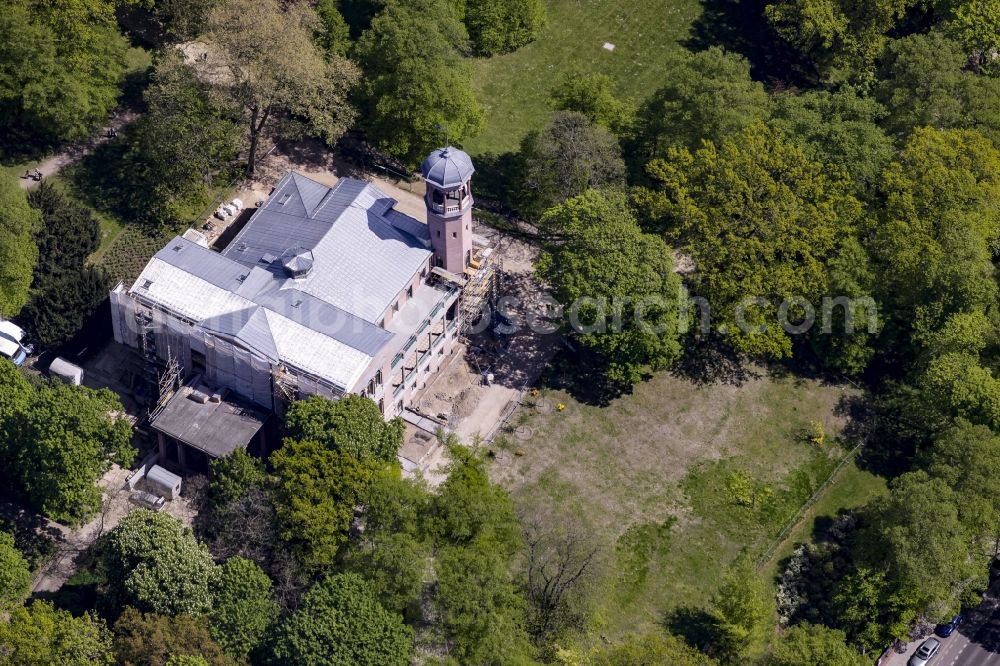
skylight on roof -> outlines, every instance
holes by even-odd
[[[148,289],[152,286],[153,282],[152,280],[146,279],[141,286],[141,288],[149,290]]]
[[[281,197],[278,203],[278,205],[285,205],[291,197],[292,196],[290,193],[286,193],[281,196]]]

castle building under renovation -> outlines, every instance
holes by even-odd
[[[394,209],[397,202],[368,182],[342,177],[332,189],[295,172],[287,173],[227,245],[216,251],[196,237],[177,236],[151,259],[132,286],[119,284],[110,292],[115,341],[139,349],[156,369],[160,382],[150,424],[159,436],[162,459],[197,468],[237,447],[266,448],[260,426],[271,412],[282,413],[289,402],[315,393],[333,399],[352,392],[372,398],[387,419],[400,414],[455,348],[462,326],[466,298],[483,299],[494,280],[490,249],[474,242],[472,228],[471,160],[466,153],[451,147],[433,151],[420,167],[425,183],[426,223]]]

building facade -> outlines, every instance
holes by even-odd
[[[225,247],[216,252],[196,237],[177,236],[152,258],[133,285],[118,284],[111,293],[114,335],[117,342],[142,350],[145,355],[176,366],[185,377],[198,377],[207,387],[224,388],[252,404],[280,413],[289,402],[315,393],[333,399],[351,392],[372,397],[387,419],[400,414],[452,352],[459,334],[460,298],[472,252],[471,211],[471,160],[461,151],[447,147],[431,154],[421,167],[426,184],[427,224],[394,209],[397,202],[367,182],[343,177],[332,189],[293,171],[285,175],[266,200]]]

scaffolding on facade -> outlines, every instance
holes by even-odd
[[[477,249],[465,272],[466,282],[460,296],[460,326],[459,333],[461,337],[467,338],[470,331],[484,316],[489,316],[495,306],[502,287],[503,268],[501,255],[496,247],[476,248]]]

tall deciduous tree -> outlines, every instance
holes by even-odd
[[[203,620],[184,615],[173,617],[148,613],[141,613],[133,607],[127,607],[114,625],[114,644],[115,652],[122,666],[166,666],[173,659],[197,657],[204,660],[210,666],[237,666],[238,662],[228,656],[212,638]]]
[[[7,5],[0,19],[0,114],[6,126],[31,139],[41,137],[48,141],[78,140],[87,137],[95,125],[103,121],[117,101],[126,61],[127,43],[119,31],[115,15],[115,3],[104,0],[71,0],[57,3],[28,0],[18,0]]]
[[[0,177],[0,315],[9,317],[16,315],[27,302],[32,279],[32,274],[38,255],[38,251],[33,235],[40,226],[40,214],[29,205],[26,196],[12,176]]]
[[[936,31],[926,34],[912,35],[892,42],[887,46],[879,71],[880,81],[876,91],[878,98],[892,111],[883,121],[888,131],[895,135],[904,136],[923,126],[939,129],[976,129],[1000,147],[1000,112],[995,111],[1000,104],[1000,79],[975,74],[967,69],[968,56],[959,44]]]
[[[376,475],[385,470],[385,463],[374,460],[360,461],[345,453],[337,452],[319,442],[288,440],[270,457],[277,479],[275,501],[281,537],[292,544],[304,566],[308,568],[320,568],[333,563],[339,549],[347,541],[347,533],[357,504],[362,493]]]
[[[561,240],[548,244],[537,264],[539,275],[554,287],[556,298],[567,310],[570,332],[608,360],[607,374],[613,381],[636,382],[649,369],[662,369],[670,366],[680,355],[680,280],[674,272],[670,249],[661,237],[643,232],[629,209],[625,196],[589,191],[547,211],[540,223],[541,230],[554,230]]]
[[[272,597],[272,582],[261,568],[252,562],[243,558],[236,557],[226,560],[221,566],[211,585],[212,603],[208,618],[213,636],[229,655],[238,659],[244,658],[262,643],[268,630],[277,618],[278,608]]]
[[[324,444],[332,450],[349,455],[359,460],[377,460],[388,463],[395,463],[397,452],[402,444],[405,427],[403,421],[398,417],[386,422],[376,403],[369,398],[352,394],[333,401],[315,395],[293,403],[286,413],[286,426],[292,439],[309,440]]]
[[[28,606],[14,609],[8,622],[0,622],[0,666],[50,666],[57,663],[63,666],[113,666],[116,662],[111,643],[111,634],[104,621],[88,613],[76,618],[67,611],[55,608],[51,602],[37,601]]]
[[[533,218],[539,217],[548,209],[568,199],[582,194],[589,189],[607,187],[612,188],[624,186],[625,166],[617,139],[606,129],[588,120],[583,114],[571,111],[562,111],[556,113],[545,128],[537,132],[530,132],[521,142],[518,170],[515,182],[517,207],[523,215]]]
[[[828,628],[822,625],[802,624],[788,628],[774,644],[772,652],[765,660],[766,666],[864,666],[870,662],[846,643],[846,634],[842,631]]]
[[[951,313],[982,308],[996,302],[997,292],[991,259],[1000,241],[1000,154],[980,133],[969,131],[920,128],[909,138],[898,160],[890,166],[884,177],[885,203],[876,224],[872,225],[870,247],[885,289],[895,306],[893,313],[900,326],[926,332],[937,329]]]
[[[751,560],[742,555],[726,572],[722,586],[713,598],[709,611],[711,619],[713,637],[710,648],[726,661],[735,661],[740,658],[756,656],[765,646],[772,610],[767,592],[763,581],[756,571]]]
[[[363,65],[365,73],[360,86],[362,114],[360,125],[374,144],[414,167],[434,148],[449,142],[457,144],[476,135],[482,129],[484,114],[471,89],[469,65],[459,55],[469,47],[467,33],[447,0],[389,0],[356,44],[354,55]]]
[[[680,55],[671,68],[664,84],[640,107],[637,118],[636,148],[629,151],[643,165],[651,157],[665,157],[668,147],[683,146],[693,149],[699,147],[702,140],[720,142],[751,124],[768,116],[768,96],[762,85],[751,78],[749,62],[740,55],[727,52],[717,46],[697,53]]]
[[[812,160],[777,131],[757,123],[718,145],[708,144],[691,154],[685,149],[672,149],[667,160],[653,160],[646,170],[658,189],[639,193],[636,197],[647,216],[657,220],[691,253],[696,266],[695,289],[710,302],[713,322],[717,322],[739,351],[752,355],[782,357],[791,355],[792,339],[781,320],[782,304],[786,302],[785,321],[793,327],[809,319],[805,302],[815,308],[830,286],[825,264],[856,223],[861,206],[850,193],[850,183],[844,173]]]
[[[253,173],[262,136],[270,121],[297,120],[309,131],[318,135],[328,142],[335,142],[353,122],[356,113],[347,101],[347,92],[359,79],[355,66],[339,55],[322,53],[313,40],[319,19],[306,2],[283,5],[276,0],[223,0],[209,12],[206,27],[224,65],[224,71],[205,72],[207,76],[227,90],[243,111],[248,135],[247,173]],[[218,70],[210,57],[205,64],[206,69]]]
[[[637,109],[634,101],[621,95],[613,78],[605,74],[597,73],[567,75],[552,91],[552,97],[557,109],[563,111],[574,111],[582,114],[592,122],[604,127],[617,135],[624,133],[633,123]]]
[[[281,624],[270,647],[267,663],[276,666],[297,666],[302,663],[317,666],[405,666],[410,663],[412,634],[410,629],[404,625],[400,616],[389,612],[379,605],[374,593],[366,581],[354,574],[339,574],[323,579],[304,596],[302,606]]]
[[[129,602],[143,610],[169,615],[183,614],[198,615],[206,613],[212,606],[211,586],[217,577],[216,566],[206,548],[196,540],[192,532],[170,515],[139,509],[127,515],[109,535],[105,558],[110,580],[119,599]]]
[[[28,564],[21,553],[16,549],[13,536],[6,532],[0,532],[0,612],[8,613],[22,604],[30,592],[33,580]]]
[[[131,426],[124,417],[124,410],[118,398],[108,389],[93,390],[83,386],[71,386],[57,383],[39,388],[27,408],[15,417],[13,436],[10,449],[20,482],[32,505],[45,514],[57,520],[73,522],[85,517],[100,506],[100,492],[96,483],[114,462],[127,467],[131,462],[136,450],[131,445]]]
[[[780,34],[810,58],[819,71],[828,76],[844,79],[848,74],[868,71],[881,52],[887,40],[886,36],[905,15],[908,10],[917,4],[915,0],[866,0],[854,4],[836,0],[780,0],[766,7],[766,14]]]
[[[857,539],[856,557],[861,566],[884,569],[891,586],[904,605],[915,614],[927,612],[935,619],[945,619],[959,610],[963,604],[978,602],[980,594],[986,585],[988,558],[981,555],[972,558],[969,546],[970,536],[959,519],[955,493],[941,478],[931,479],[923,471],[907,473],[893,482],[889,494],[876,500],[866,509],[865,524]]]
[[[210,499],[214,506],[222,506],[238,500],[245,496],[253,489],[265,483],[266,475],[263,464],[259,459],[252,456],[244,449],[238,448],[231,453],[211,461]]]
[[[129,145],[121,171],[126,182],[129,207],[137,218],[165,225],[187,222],[202,209],[212,188],[222,176],[231,177],[241,140],[240,111],[229,97],[211,94],[211,84],[198,79],[195,68],[185,63],[178,49],[169,49],[159,54],[151,74],[151,83],[144,93],[147,110],[133,125],[126,138]]]
[[[476,53],[483,56],[489,56],[513,51],[533,40],[546,22],[545,5],[539,0],[465,0],[464,21]]]

